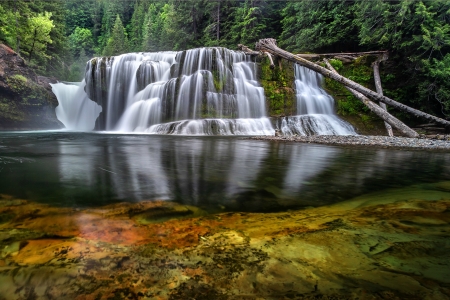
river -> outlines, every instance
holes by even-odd
[[[355,148],[296,143],[281,143],[250,140],[240,137],[132,135],[54,131],[38,132],[0,132],[0,193],[57,206],[72,207],[95,207],[120,202],[137,202],[145,200],[171,200],[182,204],[198,206],[209,212],[238,211],[271,212],[311,206],[315,207],[338,202],[363,194],[391,188],[406,187],[413,184],[438,182],[450,179],[450,158],[447,153],[382,149]]]

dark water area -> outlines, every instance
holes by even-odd
[[[145,200],[171,200],[184,204],[198,206],[210,212],[223,211],[252,211],[259,212],[278,211],[309,206],[319,206],[343,201],[359,195],[391,188],[405,187],[419,183],[427,183],[450,180],[450,154],[437,152],[342,147],[296,143],[283,143],[249,140],[233,137],[204,137],[141,135],[122,135],[95,133],[59,132],[0,132],[0,193],[53,205],[68,207],[95,207],[120,202],[137,202]]]

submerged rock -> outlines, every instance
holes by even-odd
[[[0,287],[3,299],[126,299],[384,299],[450,299],[450,257],[448,237],[450,232],[450,195],[447,181],[442,183],[417,185],[402,189],[392,189],[362,196],[333,205],[279,213],[228,213],[186,218],[186,214],[195,208],[164,201],[116,204],[94,209],[59,208],[23,201],[14,205],[0,205],[0,213],[11,213],[14,217],[0,225],[0,230],[14,238],[5,237],[0,262]],[[141,218],[160,220],[166,212],[169,221],[156,223],[140,222]],[[0,202],[11,201],[3,196]]]
[[[56,119],[55,108],[58,104],[56,97],[52,92],[49,83],[55,83],[57,80],[37,75],[26,65],[24,60],[19,55],[6,45],[0,44],[0,129],[6,130],[21,129],[59,129],[63,125]]]

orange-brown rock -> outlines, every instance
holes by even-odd
[[[448,299],[450,295],[450,258],[448,242],[450,231],[450,183],[420,185],[366,195],[334,205],[279,213],[246,213],[232,212],[209,215],[198,209],[164,201],[118,204],[92,209],[59,208],[3,196],[0,205],[1,222],[0,227],[0,289],[5,299],[216,299]]]

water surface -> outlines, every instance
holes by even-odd
[[[395,187],[404,187],[414,184],[450,180],[449,155],[445,153],[383,149],[355,148],[295,143],[283,143],[249,140],[233,137],[204,137],[106,134],[56,131],[58,132],[0,132],[0,193],[55,205],[77,207],[94,207],[117,202],[136,202],[146,200],[172,200],[180,203],[198,206],[209,211],[277,211],[308,206],[319,206],[346,200],[358,195]]]

